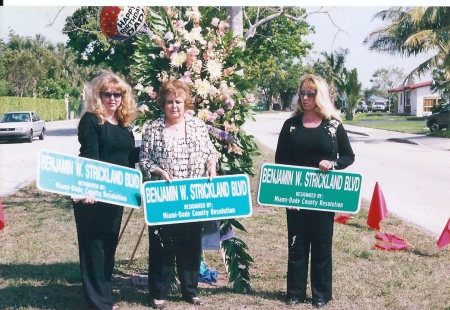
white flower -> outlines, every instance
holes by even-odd
[[[134,87],[135,89],[141,91],[139,90],[143,90],[143,85],[139,83]]]
[[[207,109],[203,109],[199,111],[198,112],[198,117],[203,120],[206,121],[204,120],[208,120],[208,113],[209,115],[208,111],[209,112]]]
[[[193,10],[187,11],[185,15],[190,19],[194,20],[195,21],[200,21],[201,17],[201,14],[194,6]]]
[[[203,97],[206,97],[209,93],[210,89],[210,85],[209,81],[205,80],[198,79],[195,81],[195,85],[197,92],[197,94]]]
[[[211,80],[215,80],[221,77],[222,75],[222,64],[219,62],[215,60],[208,60],[207,64],[206,65],[207,71],[209,72]]]
[[[187,54],[184,52],[178,52],[180,53],[175,53],[170,57],[171,61],[171,66],[174,67],[181,67],[186,60],[187,58]]]
[[[145,111],[149,111],[149,109],[147,105],[145,104],[141,104],[143,105],[140,105],[138,109],[141,113],[145,113]]]
[[[204,40],[201,34],[201,27],[193,27],[191,31],[184,34],[184,39],[192,44],[193,43],[196,41],[203,42]]]

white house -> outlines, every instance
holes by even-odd
[[[440,105],[439,100],[441,99],[441,95],[437,93],[432,94],[431,87],[432,82],[430,80],[429,82],[425,82],[403,86],[392,89],[387,92],[391,93],[393,96],[397,95],[397,101],[394,106],[394,113],[404,114],[416,116],[426,116],[431,114],[431,108],[435,105]]]

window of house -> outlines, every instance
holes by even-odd
[[[406,98],[405,102],[405,106],[410,106],[410,102],[411,92],[407,91],[409,92],[405,92],[405,100]]]
[[[432,112],[432,108],[440,105],[440,98],[435,98],[437,97],[432,98],[428,97],[429,98],[425,97],[423,101],[423,111],[426,112]]]

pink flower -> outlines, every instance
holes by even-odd
[[[175,43],[170,45],[168,50],[173,53],[177,53],[180,47],[180,43],[178,42]]]
[[[246,106],[250,103],[254,102],[255,101],[255,97],[254,94],[251,94],[247,95],[244,101],[244,105]]]
[[[227,97],[225,100],[225,102],[227,105],[228,109],[232,109],[234,106],[234,101],[231,97]]]
[[[208,115],[208,120],[212,122],[216,122],[215,121],[219,116],[216,112],[212,113],[213,112],[209,112]]]
[[[141,113],[145,114],[145,111],[149,111],[149,109],[147,105],[145,104],[141,104],[143,105],[140,105],[138,109]]]
[[[199,50],[195,45],[191,45],[191,46],[188,50],[187,48],[187,53],[190,54],[194,55],[195,56],[199,55],[200,51]]]
[[[185,112],[185,113],[192,116],[195,114],[195,111],[191,109],[190,109]]]
[[[224,69],[224,73],[223,71],[224,76],[227,76],[234,72],[237,66],[238,65],[234,65],[234,66]]]
[[[146,86],[148,87],[144,88],[144,90],[152,99],[156,98],[157,94],[154,90],[155,89],[151,86]]]
[[[171,18],[175,16],[175,12],[173,11],[172,7],[166,7],[166,12],[169,17],[171,17]]]
[[[184,28],[184,26],[188,23],[183,21],[183,20],[178,20],[175,24],[175,28],[179,29],[180,28]]]
[[[173,39],[174,38],[174,34],[171,32],[167,32],[164,37],[165,39],[169,41]]]
[[[217,31],[216,31],[219,36],[222,36],[225,32],[226,28],[230,27],[229,26],[229,24],[225,21],[220,21],[220,23],[219,23]]]
[[[240,155],[242,155],[242,149],[241,149],[237,146],[233,144],[228,144],[228,152],[230,152]]]
[[[223,108],[220,108],[215,112],[219,115],[224,115],[225,113]]]
[[[214,17],[211,22],[212,25],[216,27],[217,27],[220,21],[217,17]]]
[[[213,86],[211,86],[210,90],[210,94],[213,96],[215,96],[219,92],[217,88]]]
[[[192,84],[193,83],[191,79],[190,80],[190,76],[191,72],[190,71],[186,71],[183,75],[179,80],[183,82],[188,85]]]

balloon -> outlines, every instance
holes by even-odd
[[[99,16],[102,33],[109,38],[115,40],[125,40],[139,32],[143,27],[145,23],[145,14],[146,12],[144,7],[122,6],[124,7],[114,6],[102,6],[100,12],[100,16]]]

